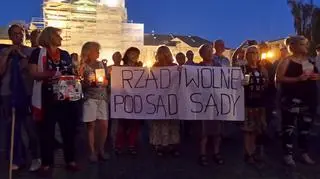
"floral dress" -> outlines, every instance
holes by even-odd
[[[151,145],[158,146],[162,146],[175,145],[180,143],[180,121],[178,120],[152,120],[151,122],[150,120],[149,137],[149,141]],[[161,67],[161,65],[155,63],[154,67]],[[168,66],[174,66],[177,64],[172,63],[172,64]]]

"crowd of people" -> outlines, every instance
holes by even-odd
[[[14,131],[14,153],[12,169],[17,170],[26,163],[26,159],[21,131],[23,127],[27,131],[32,159],[30,170],[46,175],[51,173],[54,162],[54,149],[60,143],[55,140],[55,126],[59,125],[63,141],[62,146],[67,170],[76,171],[80,169],[76,162],[75,155],[75,148],[76,127],[80,121],[86,124],[90,154],[88,160],[95,162],[108,160],[109,154],[105,148],[106,141],[108,137],[110,113],[109,104],[112,70],[112,66],[137,67],[142,67],[143,63],[139,60],[140,50],[135,47],[128,48],[122,57],[121,52],[115,52],[112,57],[114,65],[108,67],[104,61],[99,61],[100,44],[96,42],[88,42],[83,45],[80,55],[76,54],[70,54],[60,48],[62,40],[60,34],[62,30],[52,27],[48,27],[41,31],[36,30],[31,33],[32,48],[24,45],[25,30],[20,25],[12,25],[7,32],[13,44],[2,49],[0,55],[1,101],[2,116],[7,122],[7,148],[9,153],[11,130],[12,109],[14,106],[16,119]],[[314,119],[317,115],[317,82],[320,78],[318,71],[320,67],[320,58],[308,56],[308,40],[301,36],[293,36],[286,39],[280,58],[273,62],[261,58],[261,54],[265,51],[265,47],[258,45],[256,41],[247,40],[238,47],[230,60],[223,55],[225,49],[224,40],[217,40],[212,44],[204,44],[198,49],[202,60],[199,64],[193,61],[194,55],[192,51],[177,53],[175,57],[167,46],[163,45],[156,50],[154,67],[193,65],[194,66],[241,67],[244,76],[243,85],[245,93],[245,120],[241,126],[243,131],[245,152],[244,159],[250,165],[261,161],[259,150],[263,148],[265,134],[272,115],[277,114],[277,130],[282,138],[284,161],[288,166],[295,166],[295,160],[293,151],[294,132],[297,127],[298,144],[302,161],[310,165],[315,163],[308,153],[308,138]],[[223,121],[214,120],[198,121],[160,120],[149,120],[149,142],[154,148],[155,154],[160,157],[164,155],[180,156],[181,133],[181,125],[187,133],[194,130],[199,139],[199,164],[205,166],[209,164],[208,153],[208,143],[212,138],[213,144],[213,161],[219,165],[224,164],[224,159],[220,152],[223,128]],[[127,152],[132,155],[138,155],[139,134],[145,121],[125,119],[112,119],[117,122],[113,151],[118,155]],[[54,80],[64,77],[72,76],[75,81],[81,81],[83,96],[78,99],[72,99],[57,100],[60,96],[55,93]],[[101,79],[96,77],[97,70],[104,70],[106,75]],[[96,128],[99,132],[98,141],[95,141]]]

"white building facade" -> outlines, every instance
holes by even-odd
[[[116,51],[123,52],[127,47],[134,46],[139,48],[143,48],[144,42],[144,24],[128,23],[127,20],[127,11],[124,0],[72,0],[68,2],[59,0],[45,0],[43,7],[43,14],[45,26],[51,26],[63,29],[62,35],[63,41],[62,47],[71,53],[80,53],[83,44],[88,41],[95,41],[100,43],[102,48],[100,52],[100,57],[108,59],[111,64],[111,55]]]

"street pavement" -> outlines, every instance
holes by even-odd
[[[273,131],[269,134],[270,138],[266,142],[264,162],[258,165],[248,165],[243,160],[243,143],[241,132],[238,125],[233,124],[228,126],[229,130],[225,134],[222,146],[222,153],[225,158],[225,164],[221,166],[216,165],[213,161],[210,161],[210,165],[206,167],[199,166],[197,162],[198,152],[198,144],[196,138],[192,137],[184,138],[181,147],[181,158],[176,158],[169,156],[160,158],[155,155],[150,147],[147,143],[147,133],[145,129],[141,136],[141,142],[138,156],[134,157],[127,155],[115,156],[111,151],[111,159],[103,163],[90,164],[86,159],[88,153],[84,126],[80,127],[79,134],[77,141],[77,155],[82,168],[81,172],[75,173],[69,173],[64,170],[63,153],[59,149],[56,153],[56,162],[54,172],[52,178],[55,179],[165,179],[259,179],[320,179],[320,150],[319,139],[318,135],[313,135],[311,139],[313,144],[311,148],[311,154],[319,163],[314,166],[307,166],[299,162],[297,157],[297,166],[295,169],[284,166],[282,162],[281,147],[279,138],[272,135]],[[14,174],[14,179],[35,179],[39,177],[34,173],[30,173],[25,169]],[[2,150],[0,164],[0,179],[8,179],[7,164]]]

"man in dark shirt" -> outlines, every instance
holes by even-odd
[[[8,31],[9,38],[12,42],[12,45],[1,50],[0,57],[0,64],[1,86],[0,90],[2,102],[2,106],[8,115],[2,116],[9,121],[11,118],[11,109],[16,108],[16,115],[14,145],[14,155],[12,169],[16,170],[25,163],[26,156],[23,156],[24,150],[23,141],[21,131],[23,125],[29,137],[29,146],[33,160],[30,168],[31,172],[37,170],[40,166],[40,161],[38,158],[40,157],[37,137],[35,127],[30,114],[30,103],[32,92],[33,81],[28,69],[28,61],[33,49],[23,45],[24,37],[25,33],[23,27],[15,24],[10,27]],[[10,130],[8,130],[8,137],[11,136]],[[9,125],[7,129],[11,129]],[[11,146],[8,143],[7,146]]]

